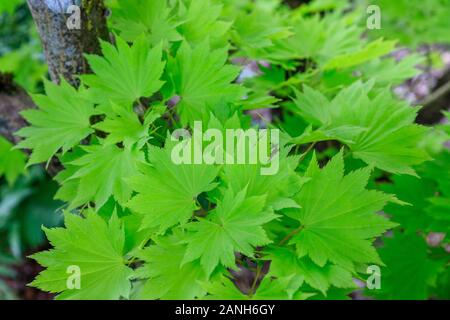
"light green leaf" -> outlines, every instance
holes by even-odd
[[[29,160],[28,165],[34,164],[47,161],[61,148],[64,153],[76,145],[87,136],[94,131],[90,126],[90,118],[95,112],[93,104],[86,99],[83,90],[77,91],[63,79],[60,86],[44,80],[46,95],[34,95],[33,100],[40,109],[32,109],[26,110],[21,113],[23,116],[31,125],[18,131],[17,135],[26,138],[17,145],[18,148],[31,148],[33,152]]]
[[[340,288],[355,288],[356,284],[353,281],[351,272],[343,268],[333,264],[326,264],[325,266],[321,267],[317,265],[308,258],[298,258],[294,251],[287,248],[277,247],[266,251],[271,262],[270,267],[270,275],[280,277],[293,276],[293,279],[297,279],[297,289],[301,286],[304,281],[312,287],[319,290],[325,295],[331,285]]]
[[[342,151],[320,170],[317,161],[313,157],[305,176],[311,178],[302,188],[296,199],[301,206],[296,217],[301,224],[289,243],[296,246],[299,257],[309,256],[313,262],[322,267],[326,265],[327,261],[349,270],[353,269],[355,263],[367,263],[372,262],[382,264],[372,243],[373,239],[392,227],[396,225],[377,213],[388,201],[395,201],[395,197],[377,191],[365,189],[371,172],[370,167],[354,171],[344,177],[344,164]]]
[[[144,249],[138,256],[146,263],[137,271],[140,278],[148,278],[140,293],[140,299],[191,299],[203,297],[207,293],[200,284],[201,281],[206,281],[207,277],[197,261],[181,264],[187,247],[179,242],[183,239],[180,235],[174,235],[169,237],[157,239],[155,243]]]
[[[183,43],[180,48],[175,59],[169,60],[168,67],[168,72],[171,78],[174,93],[179,96],[181,100],[176,107],[180,115],[182,124],[192,124],[194,120],[203,120],[207,122],[210,112],[219,106],[223,108],[229,108],[228,105],[239,100],[244,95],[245,91],[243,87],[232,83],[237,77],[239,73],[239,68],[235,66],[227,65],[227,48],[211,50],[208,41],[204,41],[193,49],[187,42]]]
[[[162,60],[162,45],[160,44],[151,49],[147,40],[143,36],[136,40],[131,47],[120,37],[116,37],[116,47],[109,43],[101,41],[103,57],[92,55],[87,55],[87,60],[95,74],[85,75],[81,76],[83,82],[90,87],[93,101],[107,103],[111,100],[116,103],[121,104],[130,104],[142,97],[150,97],[161,88],[164,83],[160,79],[164,69],[165,64]]]
[[[344,89],[330,102],[324,95],[305,86],[305,92],[299,96],[296,102],[300,114],[308,120],[312,119],[313,124],[319,124],[319,130],[339,130],[339,128],[352,126],[366,129],[353,136],[336,137],[341,141],[348,144],[354,157],[388,172],[414,175],[416,171],[411,167],[430,159],[425,151],[419,148],[419,143],[425,136],[428,128],[414,123],[417,111],[406,103],[394,99],[389,89],[384,89],[373,98],[369,93],[374,83],[357,82]]]
[[[113,196],[119,203],[123,205],[128,201],[132,194],[132,190],[125,182],[125,178],[138,174],[138,164],[144,162],[144,157],[143,153],[135,149],[121,149],[114,145],[93,145],[81,147],[86,153],[80,157],[68,163],[69,167],[69,175],[62,183],[75,183],[76,187],[76,193],[74,198],[70,199],[70,209],[87,203],[94,200],[97,209],[104,205],[110,196]]]
[[[104,140],[104,144],[107,145],[115,144],[122,141],[126,147],[131,147],[134,143],[141,142],[145,142],[145,140],[148,136],[149,125],[162,115],[163,108],[152,108],[146,115],[143,124],[139,119],[136,113],[131,110],[112,103],[112,107],[113,114],[109,115],[101,122],[94,125],[93,128],[105,132],[109,133],[108,137]]]
[[[31,257],[47,269],[38,275],[31,285],[45,291],[59,294],[58,299],[99,299],[103,300],[125,298],[129,296],[131,285],[130,279],[133,271],[125,265],[124,254],[123,250],[125,241],[123,228],[117,217],[113,216],[108,224],[93,212],[89,212],[86,218],[67,213],[65,217],[65,228],[45,229],[47,237],[54,248],[50,250],[35,254]],[[74,277],[78,276],[76,271],[80,271],[80,288],[72,287],[68,285],[77,285]]]
[[[189,244],[183,262],[186,263],[200,258],[201,265],[209,276],[219,263],[224,266],[233,268],[235,265],[235,252],[240,252],[248,256],[253,256],[254,251],[254,247],[265,245],[271,242],[262,226],[277,217],[271,210],[264,210],[266,198],[265,196],[259,196],[247,197],[245,189],[236,194],[231,190],[226,191],[222,200],[218,204],[216,208],[203,219],[199,219],[199,222],[187,224],[187,228],[190,233],[185,241]]]
[[[149,1],[133,0],[119,0],[116,7],[113,7],[113,13],[111,18],[113,26],[120,32],[120,36],[127,41],[134,41],[143,34],[149,39],[149,43],[154,46],[159,44],[162,40],[164,43],[182,40],[181,35],[177,32],[176,28],[181,22],[176,20],[172,9],[168,7],[167,0],[153,0]]]
[[[210,191],[216,186],[213,182],[217,175],[219,168],[213,165],[199,164],[175,164],[171,157],[172,150],[169,146],[164,149],[160,149],[156,147],[149,147],[148,155],[151,165],[144,170],[141,174],[131,177],[128,181],[132,189],[139,193],[129,201],[127,205],[131,210],[143,216],[143,227],[158,227],[160,232],[164,232],[169,228],[180,223],[184,224],[191,218],[194,210],[198,209],[196,202],[196,198],[200,193]]]
[[[323,67],[324,70],[337,69],[342,69],[347,68],[361,64],[375,59],[381,57],[390,53],[395,49],[396,41],[385,41],[381,38],[369,43],[359,50],[355,52],[348,53],[343,55],[336,56],[329,60]]]

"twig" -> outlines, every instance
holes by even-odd
[[[449,81],[440,87],[435,91],[420,102],[418,104],[423,106],[424,109],[428,107],[436,101],[440,99],[442,97],[450,93],[450,81]]]
[[[252,297],[256,292],[256,285],[260,275],[262,267],[261,269],[258,263],[256,269],[255,277],[254,279],[251,287],[249,296]]]

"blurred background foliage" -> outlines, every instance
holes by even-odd
[[[0,5],[0,72],[13,73],[15,82],[20,85],[29,92],[35,92],[41,89],[41,79],[47,74],[47,68],[45,64],[40,42],[29,11],[23,0],[9,0],[7,1],[2,1]]]
[[[26,256],[40,248],[46,247],[47,243],[41,228],[43,226],[50,227],[60,225],[62,216],[58,214],[61,203],[52,199],[58,186],[46,173],[45,169],[40,166],[25,168],[26,156],[22,151],[12,149],[13,145],[0,135],[0,299],[12,299],[23,298],[32,299],[49,297],[25,286],[40,270]],[[9,0],[0,2],[0,72],[14,74],[14,81],[30,93],[42,92],[42,80],[46,75],[47,71],[40,43],[29,11],[24,0]]]

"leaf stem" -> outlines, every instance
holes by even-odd
[[[301,226],[291,232],[277,244],[280,246],[283,245],[285,243],[291,238],[302,230],[304,229],[304,225],[301,225]]]
[[[303,161],[307,154],[315,147],[316,143],[317,142],[312,142],[314,143],[311,143],[301,157],[299,161],[299,162]]]
[[[250,299],[256,292],[256,285],[258,280],[261,273],[262,268],[261,268],[259,264],[257,264],[256,270],[255,277],[252,284],[249,295]]]

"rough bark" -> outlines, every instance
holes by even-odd
[[[30,9],[42,42],[49,69],[50,76],[52,80],[58,83],[62,76],[73,85],[78,87],[78,83],[77,75],[89,72],[89,68],[83,55],[86,53],[100,54],[99,38],[108,40],[108,32],[106,22],[106,15],[107,11],[102,0],[27,0]],[[69,7],[75,5],[80,7],[80,29],[73,29],[68,27],[67,23],[72,14],[68,12]]]
[[[49,73],[52,80],[58,83],[62,77],[74,86],[80,85],[76,75],[90,72],[89,68],[84,57],[84,53],[100,54],[99,38],[108,40],[108,33],[106,21],[106,15],[107,11],[102,0],[27,0],[28,4],[41,39],[49,69]],[[26,125],[26,121],[19,115],[22,110],[35,107],[34,103],[26,92],[19,86],[14,83],[12,74],[0,74],[0,134],[15,144],[21,139],[13,134]],[[77,4],[80,8],[80,29],[70,29],[67,24],[69,18],[68,7]],[[62,168],[56,161],[52,161],[49,171],[54,175]]]

